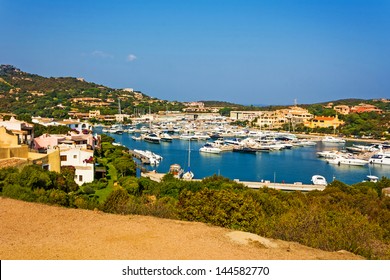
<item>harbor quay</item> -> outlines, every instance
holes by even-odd
[[[301,182],[289,183],[279,183],[267,181],[259,182],[241,181],[235,178],[234,181],[242,184],[252,189],[259,189],[265,187],[285,191],[299,191],[306,192],[316,190],[323,191],[326,186],[324,185],[316,185],[302,184]],[[162,178],[167,174],[163,173],[159,173],[151,171],[152,172],[142,172],[141,175],[143,177],[149,178],[154,181],[161,182]],[[201,179],[192,179],[192,181],[201,181]]]

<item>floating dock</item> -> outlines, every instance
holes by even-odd
[[[322,185],[316,185],[304,184],[297,182],[292,184],[284,183],[272,183],[268,181],[260,182],[239,181],[237,178],[233,180],[244,185],[252,189],[257,189],[265,187],[285,191],[299,191],[306,192],[316,190],[323,191],[326,186]],[[167,174],[164,173],[149,172],[145,173],[142,173],[141,176],[150,178],[150,179],[155,181],[160,182],[162,178]],[[202,181],[199,179],[192,179],[192,181]]]

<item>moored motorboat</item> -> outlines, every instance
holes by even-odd
[[[319,151],[321,152],[317,152],[316,155],[321,158],[331,158],[331,159],[336,157],[340,154],[339,153],[338,151]]]
[[[342,165],[363,166],[369,163],[367,160],[360,159],[349,156],[347,157],[339,155],[332,159],[328,159],[327,162],[331,164]]]
[[[369,158],[369,162],[373,164],[390,165],[390,153],[383,152],[382,149],[381,151],[373,155]]]
[[[327,185],[327,182],[324,176],[320,175],[313,175],[311,180],[314,185]]]
[[[199,149],[200,152],[207,153],[219,154],[221,151],[221,149],[217,147],[213,147],[210,143],[207,143]]]
[[[142,137],[140,136],[135,136],[135,135],[131,137],[133,140],[138,141],[142,140]]]
[[[173,140],[172,136],[167,133],[162,133],[160,136],[161,141],[166,142],[172,142]]]
[[[143,140],[147,142],[159,144],[161,140],[161,139],[158,135],[154,133],[149,133],[151,134],[147,134],[143,136]]]
[[[346,141],[343,139],[331,136],[326,136],[322,139],[322,143],[327,144],[344,144]]]
[[[377,183],[379,179],[379,177],[372,175],[367,175],[366,177],[368,178],[362,182],[370,182]]]

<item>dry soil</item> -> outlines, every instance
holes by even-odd
[[[96,211],[70,209],[33,203],[29,203],[0,197],[0,259],[5,260],[147,260],[249,260],[257,259],[266,260],[295,260],[306,259],[310,260],[361,259],[360,257],[348,252],[327,252],[311,248],[295,243],[264,238],[257,235],[227,229],[194,222],[187,222],[142,216],[126,216],[109,214]]]

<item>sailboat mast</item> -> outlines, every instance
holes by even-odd
[[[190,171],[190,144],[191,142],[189,138],[188,142],[189,140],[188,154],[188,171]]]

